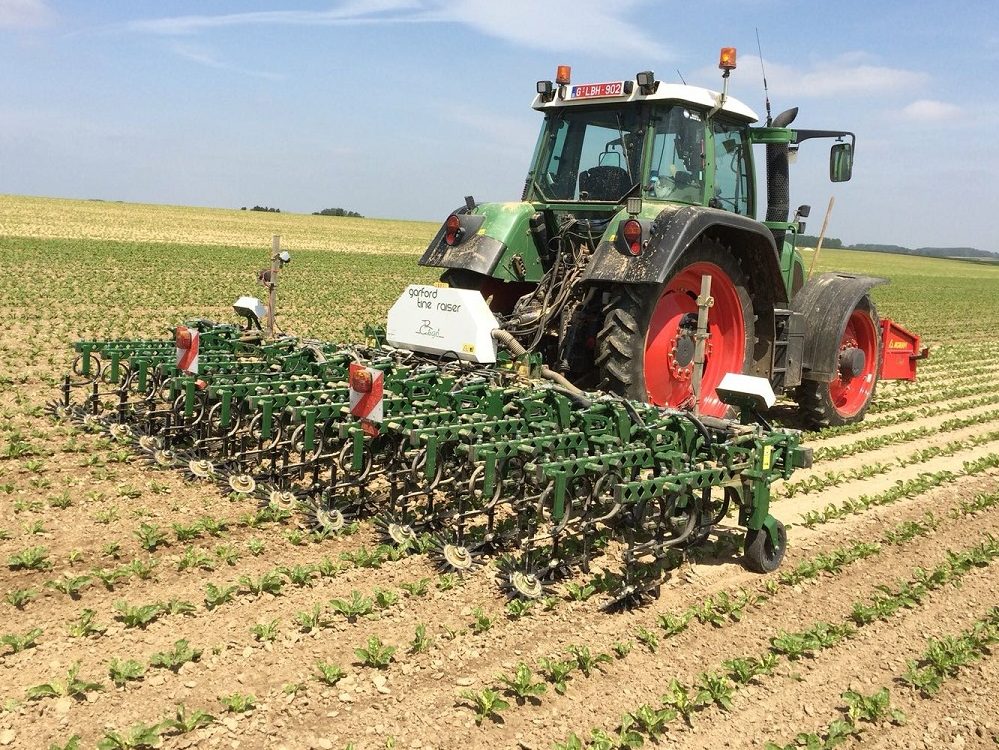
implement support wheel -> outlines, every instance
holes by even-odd
[[[786,529],[780,521],[775,519],[776,528],[777,544],[773,543],[769,530],[765,526],[757,530],[747,530],[745,537],[744,556],[744,564],[750,570],[760,573],[770,573],[777,569],[780,565],[784,556],[787,542]]]

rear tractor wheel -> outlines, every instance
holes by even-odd
[[[690,248],[664,283],[657,286],[618,285],[613,288],[597,343],[598,349],[597,362],[604,387],[623,396],[666,407],[691,408],[694,403],[692,380],[699,293],[703,276],[711,275],[711,292],[714,302],[708,313],[708,331],[699,410],[705,415],[720,417],[727,416],[728,408],[717,396],[716,389],[725,374],[730,372],[743,373],[751,366],[755,339],[755,319],[744,273],[734,255],[715,241],[701,239]]]
[[[802,417],[808,426],[816,429],[858,422],[863,419],[875,393],[882,356],[879,318],[874,303],[864,295],[850,314],[840,335],[836,376],[829,382],[803,380],[797,391],[797,400]]]

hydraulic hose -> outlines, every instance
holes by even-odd
[[[582,406],[590,403],[584,392],[573,384],[561,374],[551,369],[546,365],[542,365],[539,372],[543,377],[555,383],[559,386],[578,403]],[[506,331],[498,328],[491,331],[492,337],[506,348],[515,356],[523,356],[528,352],[513,335]]]

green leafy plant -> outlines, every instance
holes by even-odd
[[[335,664],[325,662],[319,659],[316,663],[316,667],[319,673],[318,677],[321,681],[332,686],[345,677],[346,673],[342,668]]]
[[[410,597],[421,597],[427,594],[429,583],[430,585],[431,579],[429,578],[423,578],[415,582],[405,582],[400,584],[400,588],[406,592]]]
[[[476,634],[481,634],[487,632],[493,626],[493,620],[484,613],[481,607],[474,609],[473,614],[474,619],[471,626],[472,632]]]
[[[265,550],[265,545],[260,539],[252,538],[247,543],[247,547],[250,553],[255,556],[261,555]]]
[[[427,652],[433,644],[433,639],[427,633],[426,625],[420,624],[416,626],[413,640],[412,640],[409,648],[409,652],[414,654]]]
[[[214,554],[219,561],[230,566],[235,566],[242,555],[237,548],[232,545],[226,544],[220,544],[214,550]],[[283,572],[283,568],[278,571]]]
[[[506,609],[507,613],[510,618],[516,620],[530,613],[535,605],[535,601],[527,599],[513,599],[507,602]]]
[[[118,613],[114,618],[124,623],[126,627],[138,627],[143,629],[158,618],[163,612],[163,605],[155,603],[139,606],[131,606],[125,600],[121,600],[115,603],[115,608]]]
[[[616,657],[619,659],[625,658],[632,650],[634,645],[632,641],[624,641],[622,642],[615,642],[612,648]]]
[[[159,563],[155,558],[150,557],[144,560],[140,559],[134,559],[127,567],[130,572],[142,580],[149,579],[152,575]]]
[[[45,570],[51,568],[52,565],[48,558],[48,550],[43,546],[34,546],[26,549],[8,558],[8,567],[12,570],[17,570],[21,569],[30,570]]]
[[[669,613],[658,616],[658,626],[663,629],[667,638],[678,634],[686,629],[692,616],[690,613],[679,614]]]
[[[854,725],[862,722],[877,724],[889,717],[896,724],[905,724],[905,715],[900,711],[892,708],[888,688],[883,688],[868,696],[855,691],[849,690],[840,695],[847,704],[847,716]]]
[[[177,562],[177,570],[182,571],[189,569],[199,569],[209,571],[214,570],[216,566],[214,560],[208,553],[201,549],[190,546],[188,546]]]
[[[185,663],[198,661],[202,653],[202,649],[194,649],[190,647],[189,643],[185,638],[175,641],[173,650],[154,653],[150,658],[149,666],[165,668],[177,673]]]
[[[301,587],[313,585],[313,580],[316,573],[316,566],[308,565],[296,565],[292,567],[283,567],[279,569],[289,580],[294,585]]]
[[[394,592],[386,590],[376,589],[374,592],[374,600],[376,608],[381,610],[389,608],[398,603],[399,595]]]
[[[566,592],[571,600],[578,601],[585,601],[591,597],[596,591],[596,587],[591,584],[579,584],[571,582],[566,585]]]
[[[666,692],[662,697],[664,706],[673,711],[686,722],[688,726],[692,726],[691,717],[705,705],[698,700],[696,696],[691,696],[690,691],[673,677],[668,685]]]
[[[57,579],[50,580],[45,583],[46,587],[68,595],[74,599],[79,599],[81,591],[91,584],[93,579],[90,575],[71,576],[67,574]]]
[[[611,658],[608,654],[602,653],[596,654],[592,654],[588,646],[582,645],[569,645],[568,652],[575,661],[578,669],[582,672],[585,677],[590,677],[593,671],[598,668],[601,664],[610,662]]]
[[[517,702],[522,705],[527,701],[537,702],[538,698],[547,691],[547,686],[541,681],[535,681],[533,674],[528,665],[522,662],[517,665],[514,676],[510,677],[501,675],[496,678],[504,685],[507,694],[516,698]]]
[[[385,645],[377,636],[370,636],[365,647],[355,649],[355,654],[362,665],[380,669],[384,669],[388,667],[392,660],[397,647]]]
[[[358,618],[371,614],[374,610],[374,603],[370,598],[364,597],[359,591],[353,590],[350,599],[346,600],[337,598],[330,601],[330,605],[331,609],[347,618],[348,622],[355,622]]]
[[[460,697],[471,705],[476,714],[476,724],[480,726],[483,720],[490,718],[498,722],[502,721],[501,712],[510,707],[509,702],[503,699],[498,691],[487,688],[477,692],[469,690],[461,690]]]
[[[546,658],[540,659],[539,666],[541,673],[546,681],[552,684],[553,688],[557,694],[561,695],[565,694],[567,687],[567,683],[570,678],[572,671],[577,667],[574,661],[551,658]]]
[[[641,626],[636,630],[635,635],[636,639],[646,647],[650,653],[656,653],[659,645],[659,639],[655,633]]]
[[[149,552],[153,552],[160,546],[168,546],[169,542],[166,533],[156,525],[145,522],[143,522],[135,533],[141,547]]]
[[[115,686],[119,687],[124,687],[128,682],[140,680],[143,678],[145,671],[144,667],[137,661],[130,659],[122,661],[114,657],[110,663],[108,671],[110,678]]]
[[[159,747],[161,743],[161,730],[159,724],[150,725],[136,724],[123,734],[115,731],[108,731],[98,743],[98,750],[142,750]]]
[[[295,616],[295,622],[303,632],[310,632],[322,628],[328,623],[323,614],[323,609],[321,605],[316,602],[311,609],[297,612]]]
[[[70,697],[78,699],[85,697],[88,692],[104,691],[104,686],[98,682],[92,682],[79,678],[80,663],[76,663],[70,668],[65,680],[55,680],[28,688],[25,695],[28,700],[35,700],[52,697]]]
[[[674,710],[667,708],[656,709],[646,704],[644,704],[631,714],[632,723],[645,735],[656,742],[666,729],[667,725],[676,719],[677,714]]]
[[[277,571],[269,571],[262,574],[255,579],[248,575],[244,575],[240,577],[239,582],[240,586],[249,593],[258,596],[264,593],[269,593],[273,595],[279,595],[285,582]]]
[[[707,672],[699,675],[698,680],[698,691],[694,702],[705,704],[713,703],[726,712],[732,709],[731,699],[733,692],[733,685],[727,676]]]
[[[76,620],[70,622],[67,627],[68,633],[71,637],[87,637],[93,635],[100,635],[106,632],[106,627],[99,625],[96,621],[96,611],[91,609],[84,609],[80,615]]]
[[[31,600],[37,596],[37,590],[29,588],[27,589],[13,589],[7,592],[4,597],[5,601],[18,609],[23,609]]]
[[[183,703],[177,703],[173,713],[164,717],[159,726],[161,730],[169,731],[178,734],[186,734],[200,728],[216,723],[216,716],[200,710],[189,711]]]
[[[253,625],[250,629],[251,634],[259,641],[266,642],[274,641],[277,637],[278,633],[279,622],[276,618],[268,622],[263,622]]]
[[[161,606],[164,612],[171,615],[184,615],[193,614],[197,609],[195,604],[189,601],[176,598],[172,598]]]
[[[220,701],[227,711],[233,713],[244,713],[253,709],[256,704],[256,697],[252,694],[242,694],[237,692],[231,694],[219,697]]]
[[[238,591],[238,586],[234,585],[229,585],[217,586],[209,582],[206,586],[206,593],[204,599],[207,610],[212,610],[226,603],[231,602]]]
[[[11,648],[13,653],[19,653],[35,646],[38,638],[43,634],[42,628],[35,628],[23,634],[10,633],[0,636],[0,643]]]

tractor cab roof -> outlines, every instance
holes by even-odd
[[[710,109],[716,106],[722,95],[718,92],[695,86],[657,82],[654,91],[648,94],[642,93],[642,89],[632,80],[609,82],[559,85],[549,95],[537,94],[532,104],[533,109],[543,111],[565,107],[579,107],[614,104],[624,105],[649,101],[673,101],[692,105],[698,108]],[[750,107],[728,95],[719,110],[737,119],[749,123],[758,121],[759,117]]]

